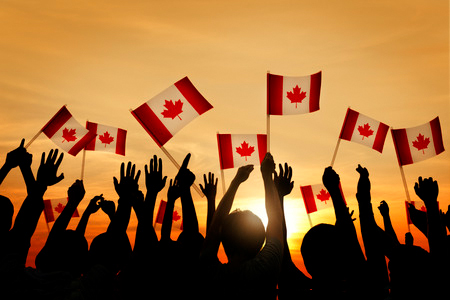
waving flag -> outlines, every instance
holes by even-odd
[[[47,223],[49,223],[55,221],[62,212],[66,205],[67,205],[68,200],[67,196],[66,198],[54,199],[48,200],[44,200],[44,215]],[[73,217],[79,217],[79,214],[77,208],[72,216]]]
[[[283,76],[271,74],[267,74],[267,115],[287,115],[309,113],[319,110],[319,103],[321,83],[321,70],[320,72],[307,76],[299,76],[295,77],[289,76]]]
[[[182,208],[176,205],[175,204],[172,219],[172,225],[176,225],[176,228],[183,230],[182,209]],[[155,225],[158,224],[163,224],[163,222],[165,211],[167,205],[167,201],[161,199],[160,203],[155,221]]]
[[[225,169],[238,167],[249,164],[259,165],[262,161],[267,151],[267,134],[217,134],[220,165],[221,169]]]
[[[88,143],[85,149],[93,151],[102,151],[114,153],[121,155],[125,155],[125,151],[126,139],[127,131],[119,128],[103,125],[97,123],[87,122],[86,127],[88,130],[97,134],[95,138]]]
[[[387,133],[389,128],[388,125],[368,117],[353,110],[348,108],[344,122],[341,131],[339,138],[350,141],[358,143],[369,147],[381,153],[383,149]]]
[[[95,138],[96,134],[85,128],[75,120],[64,105],[41,130],[43,133],[62,149],[75,157],[91,140]]]
[[[439,154],[445,150],[444,148],[439,117],[437,117],[429,122],[419,126],[415,127],[400,129],[392,129],[391,131],[393,138],[398,160],[400,166],[415,163],[430,158]]]
[[[305,205],[306,211],[309,214],[325,208],[333,207],[333,205],[331,197],[327,190],[323,184],[316,184],[314,185],[300,186],[300,188]],[[339,184],[340,191],[341,189],[341,194],[345,202],[345,199],[341,187]]]
[[[161,148],[164,144],[169,140],[181,129],[194,119],[212,108],[212,106],[198,91],[187,77],[185,77],[163,91],[131,112],[137,120]]]

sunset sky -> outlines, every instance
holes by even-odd
[[[322,71],[320,110],[310,114],[271,117],[271,151],[277,164],[287,162],[293,167],[294,189],[285,201],[291,252],[296,264],[304,270],[299,249],[304,234],[310,227],[298,186],[320,183],[324,168],[330,164],[346,111],[348,107],[395,128],[404,128],[422,125],[439,115],[445,147],[450,147],[449,54],[449,2],[444,0],[352,1],[121,1],[31,1],[16,0],[0,2],[0,161],[4,161],[6,153],[19,145],[21,138],[30,140],[64,103],[81,125],[88,121],[123,128],[128,131],[125,157],[102,152],[87,152],[84,182],[87,195],[78,208],[81,214],[91,198],[102,193],[108,199],[118,201],[111,177],[118,176],[121,162],[132,161],[142,170],[154,153],[163,159],[163,173],[172,179],[177,170],[129,112],[186,75],[214,108],[196,119],[174,136],[165,146],[180,164],[187,152],[193,153],[189,166],[197,176],[197,184],[202,182],[203,174],[210,171],[220,176],[216,133],[266,133],[266,75],[268,71],[275,74],[293,76],[307,75]],[[388,201],[395,230],[402,242],[407,228],[404,204],[405,193],[391,136],[389,132],[382,154],[367,147],[346,141],[341,142],[334,167],[339,174],[348,205],[358,215],[355,196],[358,174],[355,170],[359,163],[369,169],[372,186],[372,198],[376,220],[381,227],[382,220],[377,207],[381,200]],[[418,176],[438,179],[440,207],[446,210],[450,202],[450,153],[447,148],[441,155],[403,168],[412,200],[418,200],[413,188]],[[251,209],[265,219],[263,184],[258,167],[242,186],[236,197],[234,208]],[[67,188],[81,175],[82,153],[74,157],[66,154],[60,170],[66,175],[62,182],[48,189],[45,198],[65,198]],[[17,212],[26,194],[20,170],[12,170],[0,188],[0,193],[12,199]],[[34,256],[41,248],[47,236],[47,228],[43,216],[33,238],[28,265],[34,265]],[[100,211],[91,217],[86,236],[89,242],[107,227],[107,216]],[[28,149],[34,156],[33,171],[37,170],[41,153],[56,146],[42,134]],[[205,234],[206,200],[192,190],[202,233]],[[312,224],[334,222],[333,209],[311,214]],[[428,249],[425,237],[412,226],[416,244]],[[133,242],[137,222],[133,212],[128,233]],[[236,169],[224,171],[226,184],[230,184]],[[166,199],[167,186],[157,198]],[[140,177],[140,188],[145,191],[144,176]],[[219,182],[217,203],[222,195],[222,186]],[[69,227],[74,228],[79,220],[74,218]]]

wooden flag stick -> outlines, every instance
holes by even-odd
[[[79,179],[83,180],[84,178],[85,162],[86,153],[86,149],[83,149],[82,161],[81,170],[81,178]]]
[[[224,196],[226,192],[226,186],[225,182],[224,173],[223,169],[220,170],[221,174],[221,178],[223,193]]]
[[[168,151],[162,146],[160,148],[162,151],[169,159],[178,169],[178,171],[181,167]],[[193,187],[201,197],[204,197],[204,195],[200,189],[194,181]]]
[[[410,203],[411,201],[407,185],[406,179],[403,168],[400,164],[399,167],[403,183],[405,191],[407,202]],[[410,225],[408,222],[408,232],[410,232]]]
[[[337,142],[331,162],[330,166],[333,166],[336,158],[337,154],[340,144],[341,139],[339,137]]]
[[[313,226],[310,216],[310,215],[311,214],[307,213],[308,218],[311,229]]]
[[[33,137],[24,147],[26,150],[34,141],[35,140],[36,140],[42,132],[43,131],[39,130],[38,133],[33,136]]]
[[[267,107],[267,116],[266,120],[267,132],[267,152],[270,152],[270,119],[269,108]],[[268,106],[269,104],[268,99],[267,97],[266,104]],[[268,69],[267,74],[270,74],[270,70],[269,71]],[[269,97],[269,95],[266,96]],[[267,88],[268,90],[268,87]]]

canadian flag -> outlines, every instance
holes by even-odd
[[[163,91],[131,112],[137,120],[161,148],[164,144],[169,140],[181,129],[194,119],[212,108],[212,106],[198,91],[187,77],[185,77]]]
[[[75,157],[91,140],[95,138],[96,134],[83,127],[80,123],[78,123],[64,105],[51,119],[41,130],[43,133],[62,149]]]
[[[182,209],[182,208],[176,205],[175,204],[172,219],[172,224],[178,225],[174,228],[177,228],[181,230],[183,230]],[[163,224],[163,222],[165,211],[167,205],[167,201],[161,199],[160,203],[156,217],[155,221],[155,225],[158,224]]]
[[[398,159],[399,165],[406,165],[418,162],[430,158],[439,154],[445,150],[444,148],[439,117],[437,117],[429,122],[419,126],[415,127],[400,129],[392,129],[391,131]]]
[[[44,201],[44,215],[47,223],[49,223],[55,221],[61,213],[65,207],[68,201],[68,197],[65,198],[45,200]],[[72,216],[73,217],[79,217],[79,214],[77,208]]]
[[[86,128],[91,131],[97,134],[95,138],[89,142],[85,148],[87,150],[98,151],[102,151],[115,153],[121,155],[125,155],[125,151],[126,139],[127,131],[123,129],[118,128],[90,122],[88,121],[86,124]]]
[[[319,103],[321,83],[321,70],[317,73],[306,76],[281,76],[268,73],[267,76],[267,115],[287,115],[309,113],[319,110]]]
[[[267,134],[217,134],[218,145],[220,165],[221,169],[225,169],[238,167],[250,164],[259,165],[262,161],[267,151]]]
[[[316,184],[314,185],[300,186],[301,191],[307,213],[309,214],[325,208],[333,207],[332,199],[329,193],[323,184]],[[339,185],[342,197],[345,203],[345,199],[342,190],[341,185]]]
[[[383,123],[366,116],[349,108],[348,108],[341,131],[339,138],[350,141],[365,145],[381,153],[383,149],[385,141],[389,126]]]
[[[419,203],[415,201],[409,201],[411,202],[405,201],[405,203],[407,219],[408,224],[413,224],[413,222],[411,220],[408,207],[410,206],[407,204],[411,204],[412,205],[417,209],[424,212],[427,212],[427,210],[423,202]],[[439,207],[439,200],[438,202],[437,201]]]

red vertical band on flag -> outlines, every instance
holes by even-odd
[[[385,124],[380,122],[374,141],[373,147],[372,148],[382,153],[385,141],[389,127]]]
[[[174,84],[180,92],[197,112],[200,115],[214,107],[201,95],[188,78],[189,77],[185,77]]]
[[[84,135],[68,152],[70,154],[74,156],[75,156],[91,141],[96,137],[96,133],[90,131]]]
[[[116,143],[116,154],[123,155],[124,157],[125,153],[125,148],[127,131],[122,129],[118,128]]]
[[[44,204],[44,215],[47,223],[53,222],[55,220],[54,218],[53,209],[51,204],[51,200],[43,200]]]
[[[283,87],[283,76],[275,75],[267,73],[267,115],[282,115],[283,113],[282,105]]]
[[[161,199],[158,211],[155,222],[156,223],[162,224],[163,223],[164,215],[167,203],[166,201],[162,200]]]
[[[86,123],[86,129],[94,133],[97,133],[97,129],[98,125],[97,123],[93,123],[88,121]],[[85,149],[88,150],[95,150],[95,147],[96,139],[94,138],[86,145]]]
[[[339,138],[350,141],[359,115],[359,113],[349,108],[348,108],[341,131]]]
[[[233,168],[234,166],[233,153],[231,137],[231,134],[217,134],[218,146],[219,152],[220,168],[223,169]]]
[[[257,134],[257,138],[258,146],[259,157],[260,163],[262,162],[267,152],[267,135],[265,134]]]
[[[319,110],[320,91],[321,87],[321,71],[318,71],[320,72],[311,75],[310,92],[309,107],[310,105],[310,112],[313,112]]]
[[[439,154],[445,150],[444,148],[441,129],[439,118],[439,117],[434,118],[430,123],[435,151],[436,151],[436,155]]]
[[[412,164],[413,162],[411,154],[407,136],[406,131],[405,129],[395,129],[397,130],[392,129],[391,131],[399,165],[401,166],[403,165]]]
[[[308,214],[313,212],[317,211],[317,207],[315,201],[315,199],[311,186],[300,186],[301,191],[302,195],[305,205],[306,211]]]
[[[172,135],[163,124],[146,103],[144,103],[133,111],[131,111],[132,114],[141,125],[153,139],[160,147],[164,145],[172,136]]]
[[[41,130],[48,138],[51,138],[61,127],[63,125],[72,117],[71,113],[67,110],[66,106],[63,106],[50,120]]]

